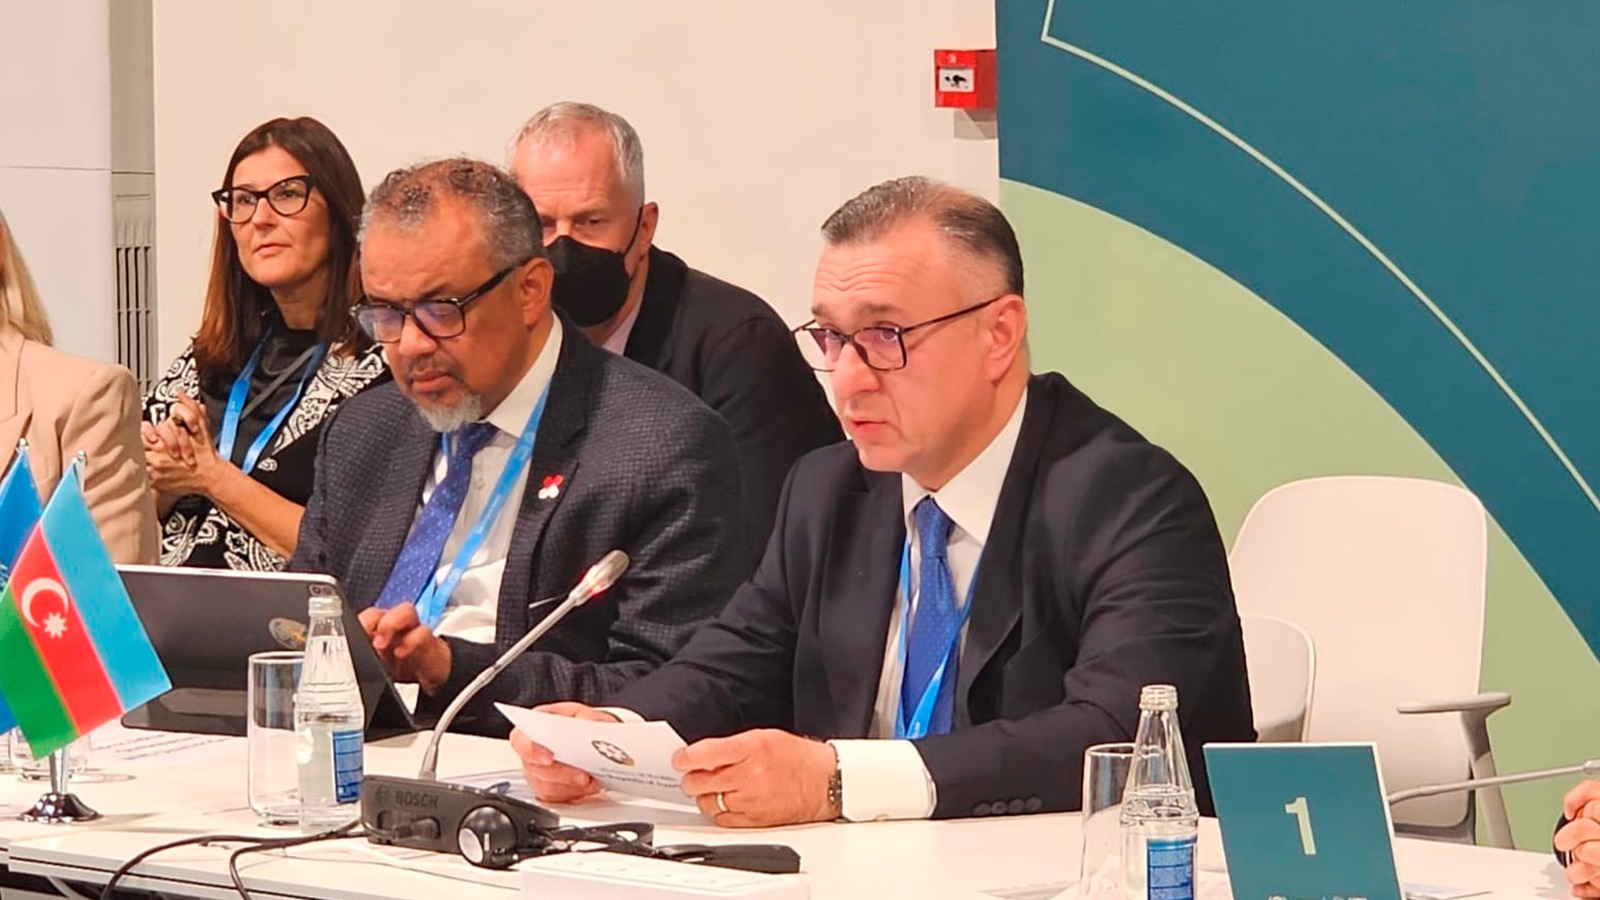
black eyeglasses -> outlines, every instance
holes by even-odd
[[[815,371],[830,372],[836,368],[845,347],[852,346],[865,364],[876,371],[891,371],[904,368],[907,362],[907,351],[904,341],[905,334],[967,315],[988,306],[1010,294],[1004,294],[951,313],[908,326],[872,326],[847,333],[815,324],[814,320],[793,330],[805,361]]]
[[[264,198],[272,209],[281,216],[292,216],[304,211],[309,201],[313,182],[309,173],[282,179],[262,191],[241,187],[229,187],[212,192],[211,196],[223,218],[235,224],[242,224],[249,221],[255,214],[260,200]]]
[[[422,300],[408,306],[386,302],[375,302],[365,299],[351,307],[351,313],[364,333],[377,342],[391,344],[401,339],[406,318],[412,318],[423,333],[434,341],[458,336],[465,331],[466,307],[494,289],[507,275],[529,260],[525,259],[500,270],[479,286],[461,297]]]

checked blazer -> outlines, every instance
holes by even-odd
[[[701,622],[716,614],[754,566],[755,550],[745,522],[733,439],[726,422],[686,390],[660,374],[595,347],[578,328],[566,326],[500,585],[495,645],[477,644],[448,636],[453,668],[439,693],[419,699],[418,716],[436,715],[465,685],[556,606],[527,610],[531,602],[566,594],[592,563],[614,548],[626,551],[632,566],[608,593],[576,610],[503,673],[465,709],[454,728],[503,737],[511,727],[491,705],[496,701],[526,706],[557,700],[597,701],[668,660]],[[335,574],[349,602],[359,609],[376,602],[412,526],[440,439],[392,382],[347,400],[328,425],[318,457],[315,489],[307,507],[291,569]],[[540,490],[559,474],[560,491]]]

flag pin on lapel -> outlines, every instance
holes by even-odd
[[[559,495],[561,487],[564,481],[564,475],[556,474],[544,477],[540,490],[536,493],[538,498],[542,500],[554,499]]]

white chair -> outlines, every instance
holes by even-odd
[[[1305,740],[1314,690],[1316,663],[1314,644],[1310,636],[1303,628],[1282,619],[1262,616],[1244,616],[1241,621],[1247,662],[1254,723],[1259,743],[1301,742]]]
[[[1378,744],[1386,790],[1392,791],[1495,774],[1485,719],[1511,702],[1507,694],[1479,694],[1487,555],[1487,519],[1480,501],[1462,487],[1417,479],[1370,476],[1339,476],[1291,482],[1266,493],[1249,512],[1229,557],[1240,615],[1281,617],[1302,626],[1314,640],[1318,662],[1314,679],[1315,701],[1304,734],[1307,741],[1371,741]],[[1476,792],[1406,800],[1392,808],[1397,831],[1458,841],[1473,841],[1476,812],[1483,814],[1489,844],[1511,847],[1509,826],[1498,788],[1479,788]]]

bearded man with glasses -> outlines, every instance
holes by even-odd
[[[743,523],[734,441],[723,420],[666,377],[601,350],[551,309],[552,268],[543,251],[537,210],[511,178],[489,164],[456,158],[393,172],[371,193],[361,229],[361,271],[366,294],[350,310],[363,332],[383,348],[395,382],[350,401],[329,424],[292,568],[336,574],[376,649],[397,681],[420,684],[419,714],[436,714],[499,655],[555,608],[541,599],[565,595],[590,565],[615,548],[627,552],[633,564],[605,596],[574,612],[490,684],[457,720],[457,729],[504,735],[509,728],[492,703],[528,705],[555,699],[600,699],[664,662],[685,642],[695,625],[715,614],[752,567],[754,548]]]
[[[1201,487],[1178,462],[1054,373],[1030,374],[1021,256],[1011,226],[990,202],[921,177],[878,184],[845,204],[825,222],[811,321],[794,332],[805,357],[829,376],[849,443],[813,451],[791,470],[771,540],[757,572],[671,662],[607,699],[605,709],[563,702],[546,711],[596,720],[665,719],[690,743],[674,760],[684,791],[721,826],[771,826],[834,819],[992,816],[1080,809],[1083,754],[1093,744],[1133,740],[1143,684],[1174,684],[1200,808],[1212,809],[1200,748],[1213,741],[1249,741],[1254,737],[1242,637],[1219,532]],[[511,739],[536,794],[547,803],[570,801],[594,792],[594,781],[518,733]]]

